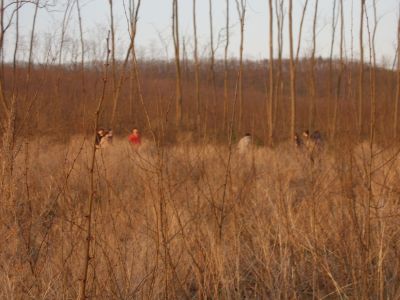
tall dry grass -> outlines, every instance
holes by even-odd
[[[338,149],[323,149],[310,160],[307,153],[286,144],[274,148],[255,148],[243,156],[234,151],[228,168],[228,146],[183,144],[170,147],[157,148],[148,141],[139,151],[133,151],[124,139],[116,139],[112,147],[100,150],[96,156],[93,248],[91,255],[87,290],[89,296],[98,299],[158,299],[162,298],[221,299],[243,298],[274,299],[332,299],[343,298],[362,299],[366,290],[371,299],[395,299],[400,296],[399,263],[399,172],[398,149],[374,149],[373,162],[371,216],[367,218],[369,148],[367,144],[342,146]],[[17,157],[11,198],[2,200],[1,216],[0,275],[0,299],[72,299],[78,296],[84,245],[86,237],[84,208],[89,196],[88,172],[91,149],[88,140],[81,136],[76,136],[64,145],[44,138],[21,144]],[[366,228],[369,223],[370,244],[366,252]]]

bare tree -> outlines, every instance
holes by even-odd
[[[64,53],[66,36],[72,13],[73,6],[76,1],[68,0],[65,3],[65,9],[63,13],[63,17],[61,27],[60,39],[58,53],[58,67],[62,71],[62,65],[64,61]],[[55,91],[56,91],[56,96],[55,98],[58,103],[56,107],[60,115],[62,114],[61,109],[62,111],[61,98],[62,100],[61,93],[61,88],[62,84],[61,79],[64,72],[60,71],[57,75]],[[37,17],[37,5],[35,12],[34,19]],[[28,74],[30,74],[30,70],[28,70]],[[28,55],[30,56],[33,54],[31,53]],[[30,42],[33,42],[32,38]],[[27,84],[29,90],[29,83],[28,85]]]
[[[181,71],[180,60],[179,31],[179,27],[178,4],[178,0],[173,0],[172,4],[172,31],[174,44],[175,54],[176,79],[176,124],[179,129],[182,125],[182,92]]]
[[[291,93],[291,111],[290,136],[294,138],[296,131],[296,101],[297,103],[296,96],[296,67],[298,62],[301,43],[302,32],[304,20],[305,15],[308,3],[308,0],[305,1],[302,12],[299,29],[298,41],[296,53],[296,56],[294,56],[294,52],[293,29],[293,19],[292,15],[293,9],[293,0],[289,0],[289,33],[290,55],[290,79],[291,89],[290,87]]]
[[[373,15],[374,25],[372,31],[372,35],[370,29],[368,28],[370,60],[370,66],[371,64],[370,73],[370,90],[371,88],[370,97],[370,105],[371,109],[370,116],[370,143],[371,151],[376,137],[375,131],[376,129],[376,113],[377,105],[376,101],[377,95],[377,89],[376,84],[377,80],[376,75],[377,64],[376,59],[376,34],[378,26],[377,9],[376,4],[376,0],[373,0],[372,3],[373,11]]]
[[[115,50],[115,35],[114,14],[114,5],[113,0],[108,0],[109,4],[110,20],[111,44],[111,67],[112,79],[113,101],[113,106],[111,114],[111,117],[110,124],[113,128],[116,115],[118,97],[116,97],[117,91],[116,93],[117,77],[116,63]]]
[[[284,83],[282,80],[282,66],[283,44],[283,34],[285,14],[284,11],[284,0],[275,0],[275,9],[277,28],[277,33],[278,55],[278,61],[277,76],[275,84],[275,104],[273,116],[273,124],[276,124],[276,120],[278,113],[278,105],[280,102],[281,97],[283,93],[283,89]]]
[[[82,23],[81,8],[79,0],[76,0],[76,4],[78,16],[79,32],[80,39],[81,55],[80,63],[81,69],[81,85],[83,102],[82,105],[83,124],[83,128],[86,128],[85,123],[86,117],[85,119],[86,109],[86,99],[85,68],[85,44],[84,40]]]
[[[228,119],[229,107],[229,101],[228,80],[228,52],[230,39],[229,24],[229,17],[230,11],[229,4],[230,0],[226,0],[226,15],[225,34],[226,36],[224,52],[224,105],[223,128],[229,129]]]
[[[128,23],[131,45],[131,72],[130,76],[131,81],[130,104],[130,108],[129,110],[131,119],[134,120],[136,119],[136,109],[134,109],[135,105],[135,100],[138,95],[138,89],[136,75],[136,70],[137,66],[134,59],[135,54],[136,50],[135,43],[135,39],[137,30],[138,16],[141,0],[137,2],[134,0],[129,0],[128,8],[129,14],[128,19]]]
[[[347,69],[349,70],[346,75],[347,79],[346,85],[347,91],[347,99],[351,99],[351,101],[355,98],[354,93],[353,82],[354,74],[353,70],[354,54],[354,1],[356,0],[351,0],[351,8],[350,12],[351,16],[350,21],[350,62],[351,68]],[[358,116],[358,112],[356,108],[352,113],[354,114],[354,119],[357,120]],[[355,130],[357,133],[358,131],[358,123],[356,123]]]
[[[111,65],[112,79],[113,89],[115,89],[116,81],[116,67],[115,48],[115,34],[114,15],[114,5],[113,0],[108,0],[109,4],[110,20],[111,43]],[[111,119],[113,120],[114,117],[112,115]],[[111,123],[113,123],[112,120]]]
[[[65,36],[67,31],[69,21],[71,17],[72,9],[72,7],[74,3],[72,0],[67,0],[63,16],[63,19],[61,27],[61,34],[59,48],[59,57],[58,62],[59,66],[62,64],[63,60],[63,53],[65,40]]]
[[[115,120],[117,110],[117,106],[119,101],[119,98],[124,80],[126,71],[128,64],[129,58],[132,54],[132,50],[134,47],[137,27],[137,23],[139,11],[141,3],[141,0],[139,0],[135,6],[135,3],[130,3],[130,9],[128,18],[130,42],[124,58],[121,71],[118,78],[118,82],[114,82],[113,97],[113,107],[111,121],[111,128],[113,128],[115,124],[116,118]],[[118,77],[114,77],[116,81]]]
[[[340,58],[340,68],[337,80],[334,107],[333,113],[332,126],[331,135],[332,139],[335,139],[337,126],[337,121],[339,102],[341,91],[341,84],[345,66],[343,58],[344,42],[344,15],[343,0],[340,0],[340,21],[341,25],[340,32],[340,47],[339,51],[340,55],[339,60]]]
[[[311,90],[309,109],[309,122],[308,126],[309,130],[311,130],[315,128],[316,109],[316,86],[315,73],[315,69],[316,61],[315,63],[316,43],[316,32],[319,0],[315,0],[314,16],[313,21],[312,50],[311,54],[310,67],[311,72],[310,81],[310,92]]]
[[[360,12],[361,16],[360,17],[359,40],[360,52],[359,77],[359,84],[358,88],[359,92],[358,111],[358,133],[360,138],[362,137],[363,123],[363,100],[364,102],[363,94],[364,72],[364,57],[363,36],[364,18],[365,0],[360,0],[361,9]]]
[[[269,94],[267,103],[268,111],[267,119],[268,121],[268,142],[270,146],[273,144],[273,117],[274,97],[274,63],[273,42],[274,38],[273,33],[273,26],[274,22],[273,17],[273,4],[272,0],[269,0],[269,57]]]
[[[7,120],[9,116],[9,107],[5,97],[4,90],[4,74],[3,70],[4,60],[4,35],[6,30],[5,26],[4,5],[4,0],[1,0],[0,3],[0,57],[1,61],[0,84],[0,90],[1,104],[3,109],[2,111],[5,117],[1,118],[2,124],[3,129],[6,128],[6,123],[8,123],[4,120]]]
[[[26,77],[26,85],[29,92],[28,86],[29,88],[30,82],[31,73],[33,61],[33,52],[35,36],[36,27],[38,10],[39,8],[39,1],[41,0],[36,0],[35,4],[35,8],[32,23],[32,28],[30,36],[29,56],[28,57],[28,71]]]
[[[130,32],[131,48],[132,60],[133,68],[131,69],[135,70],[137,66],[136,66],[134,58],[136,53],[135,40],[137,31],[137,27],[139,16],[139,11],[141,4],[141,0],[137,0],[137,1],[133,0],[129,0],[129,22]]]
[[[193,0],[193,20],[194,50],[193,54],[195,66],[195,88],[196,110],[196,120],[197,128],[200,132],[201,127],[200,126],[201,122],[200,103],[200,67],[198,55],[198,44],[197,31],[196,10],[196,0]]]
[[[24,103],[27,104],[29,99],[29,102],[28,107],[31,107],[36,98],[31,96],[30,88],[31,84],[31,78],[33,62],[33,55],[35,36],[36,30],[37,18],[40,2],[40,0],[36,0],[34,3],[35,6],[34,13],[32,21],[32,28],[30,34],[30,43],[29,47],[28,64],[28,69],[26,74],[25,83],[25,87],[26,91],[25,92]]]
[[[397,79],[397,83],[395,101],[394,109],[393,128],[393,136],[395,140],[396,140],[398,132],[398,116],[400,97],[400,5],[399,8],[399,13],[397,31]]]
[[[371,234],[372,225],[371,210],[377,207],[376,203],[374,203],[374,195],[372,186],[374,170],[374,158],[375,154],[374,151],[376,119],[376,60],[375,41],[378,22],[377,19],[376,0],[373,0],[372,4],[374,17],[374,26],[371,33],[369,18],[366,7],[364,5],[368,34],[369,56],[369,62],[370,66],[369,70],[370,82],[370,105],[369,140],[369,156],[367,164],[367,180],[366,184],[368,192],[367,202],[365,206],[365,227],[363,259],[363,267],[364,265],[362,280],[364,293],[363,297],[368,297],[371,293],[372,286],[370,276],[366,275],[370,269],[371,262],[372,242],[373,238]],[[383,295],[381,295],[380,299],[383,299]],[[379,283],[377,287],[381,287]],[[375,212],[377,214],[377,208]]]
[[[312,49],[310,63],[310,92],[309,115],[309,121],[308,128],[310,132],[315,128],[316,108],[316,88],[315,69],[316,61],[315,63],[316,43],[316,30],[318,11],[318,7],[319,1],[315,0],[314,13],[313,22]],[[316,249],[317,237],[317,204],[314,193],[311,193],[312,204],[312,208],[311,229],[313,234],[314,242],[314,246]],[[312,283],[313,297],[319,298],[318,276],[317,257],[315,254],[313,257],[313,266]],[[311,181],[315,180],[315,176],[314,172],[311,172]]]
[[[209,14],[210,36],[210,73],[212,89],[212,94],[213,106],[212,113],[214,125],[214,136],[216,136],[217,130],[217,113],[216,86],[215,61],[215,57],[214,38],[213,27],[212,0],[209,0]]]
[[[4,132],[1,152],[3,159],[1,169],[1,184],[2,192],[6,195],[5,199],[9,200],[11,193],[11,188],[13,167],[14,155],[13,157],[14,145],[15,114],[16,116],[15,107],[15,100],[11,102],[6,100],[4,89],[4,35],[6,30],[5,25],[4,5],[4,1],[1,0],[0,5],[1,5],[0,10],[0,53],[1,65],[0,84],[1,92],[0,90],[1,101],[5,118],[1,118],[2,125]]]
[[[246,12],[247,0],[235,0],[240,23],[240,37],[239,60],[239,80],[238,84],[239,104],[239,120],[238,129],[239,133],[242,129],[243,123],[243,56],[244,38],[244,34],[245,16]]]
[[[0,153],[3,158],[0,175],[2,175],[0,180],[1,188],[5,187],[6,199],[10,199],[13,182],[13,174],[15,155],[16,129],[17,111],[18,107],[17,104],[18,92],[14,86],[11,95],[7,96],[4,90],[5,83],[4,68],[4,36],[6,32],[10,27],[15,11],[18,19],[16,26],[19,27],[19,13],[22,3],[18,1],[14,3],[16,7],[13,14],[9,18],[9,20],[5,21],[5,11],[6,7],[10,7],[10,4],[5,5],[3,0],[0,3],[0,56],[1,62],[0,85],[0,101],[2,105],[4,118],[1,118],[0,124],[3,129],[4,134],[2,136],[3,140],[1,144],[1,149]],[[29,95],[28,90],[31,74],[33,46],[37,15],[40,0],[37,0],[33,3],[35,7],[32,25],[30,45],[29,47],[28,68],[25,82],[26,88],[25,99]],[[18,33],[15,40],[14,54],[13,56],[14,76],[16,75],[16,65],[19,37]],[[16,77],[13,80],[15,85]]]
[[[14,94],[16,89],[17,77],[16,79],[17,73],[17,58],[19,43],[19,38],[20,34],[19,31],[20,27],[19,22],[19,14],[20,4],[19,0],[16,0],[16,4],[15,2],[16,8],[16,14],[15,33],[15,44],[13,56],[13,83],[12,94]]]
[[[338,20],[338,16],[340,15],[336,13],[337,9],[337,0],[334,0],[333,3],[332,9],[331,26],[331,40],[330,44],[329,65],[328,90],[328,112],[329,120],[331,117],[331,104],[333,97],[333,80],[334,76],[333,71],[334,71],[333,64],[333,59],[334,49],[336,38],[336,31]],[[328,121],[328,129],[331,130],[330,125]]]

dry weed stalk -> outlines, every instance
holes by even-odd
[[[80,284],[79,298],[83,300],[88,297],[87,286],[88,288],[88,278],[89,266],[91,262],[94,258],[93,253],[94,249],[93,242],[93,216],[94,202],[96,195],[96,191],[94,183],[94,178],[96,155],[97,151],[96,143],[96,139],[97,131],[99,127],[99,119],[100,113],[105,97],[105,92],[108,80],[109,60],[110,49],[109,46],[109,36],[108,34],[106,45],[107,49],[106,53],[106,58],[104,68],[104,72],[102,92],[99,98],[97,108],[95,112],[94,125],[94,135],[92,146],[91,158],[89,168],[89,175],[90,189],[88,202],[87,213],[85,216],[86,220],[86,237],[84,254],[82,266],[82,276]]]

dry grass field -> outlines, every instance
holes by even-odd
[[[133,151],[125,139],[115,139],[113,147],[97,150],[94,175],[95,185],[92,234],[87,287],[89,297],[99,299],[156,299],[165,298],[186,299],[354,299],[373,298],[396,299],[400,297],[399,226],[398,212],[400,179],[397,149],[373,149],[372,165],[368,142],[332,150],[327,146],[310,160],[307,153],[286,143],[274,148],[255,147],[244,156],[223,145],[180,144],[168,147],[157,147],[146,141],[138,151]],[[86,237],[86,207],[90,192],[89,188],[91,143],[82,136],[75,136],[65,145],[44,139],[21,143],[15,164],[14,177],[8,200],[2,195],[0,261],[0,299],[75,299],[79,294]]]
[[[167,0],[140,0],[0,0],[0,299],[75,299],[79,300],[98,299],[313,299],[400,299],[400,16],[397,0],[358,0],[311,1],[275,0],[264,1],[230,0],[219,1]],[[130,145],[127,137],[136,128],[141,137],[131,136],[132,144],[143,142],[140,147]],[[295,137],[302,137],[305,143],[295,145]],[[108,132],[107,139],[101,140],[101,132]]]

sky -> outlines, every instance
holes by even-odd
[[[142,0],[139,16],[136,44],[139,58],[172,59],[174,55],[171,28],[172,0]],[[267,0],[247,0],[244,39],[244,58],[256,60],[269,58],[269,20]],[[110,23],[108,0],[80,0],[82,14],[84,37],[87,49],[85,55],[89,59],[104,57],[104,43]],[[46,0],[55,5],[39,10],[35,43],[35,61],[42,61],[49,52],[54,58],[58,55],[63,16],[67,0]],[[395,56],[399,0],[376,0],[378,25],[376,35],[376,53],[379,62],[392,66]],[[359,54],[359,42],[358,37],[360,18],[360,0],[343,0],[346,56],[356,58]],[[332,30],[332,8],[335,0],[319,0],[316,56],[328,57],[330,53]],[[209,56],[210,35],[209,18],[209,0],[197,0],[197,25],[200,54],[203,58]],[[192,0],[179,0],[179,26],[181,42],[185,42],[189,58],[193,51],[193,39]],[[214,36],[217,57],[223,57],[225,38],[226,0],[212,0]],[[76,58],[79,51],[79,29],[77,19],[76,5],[71,11],[66,30],[66,38],[62,61],[67,62]],[[117,43],[117,57],[123,57],[128,45],[128,34],[123,2],[129,0],[114,0],[114,7]],[[20,31],[19,60],[26,60],[34,8],[30,3],[23,7],[20,16]],[[229,57],[238,57],[239,53],[240,27],[235,0],[230,0],[230,36]],[[300,57],[309,55],[312,43],[312,25],[315,0],[309,0],[302,36]],[[298,36],[301,13],[305,0],[293,0],[294,6],[293,14],[295,43]],[[5,56],[10,58],[14,49],[15,29],[12,25],[5,34],[6,43]],[[289,51],[287,7],[286,8],[284,35],[284,56],[288,56]],[[371,29],[374,24],[372,0],[367,0],[366,3]],[[334,47],[334,56],[338,57],[340,25],[338,22]],[[365,24],[364,46],[368,47],[368,30]],[[11,7],[6,14],[10,17]],[[366,60],[370,56],[366,50]],[[15,25],[15,17],[11,24]]]

